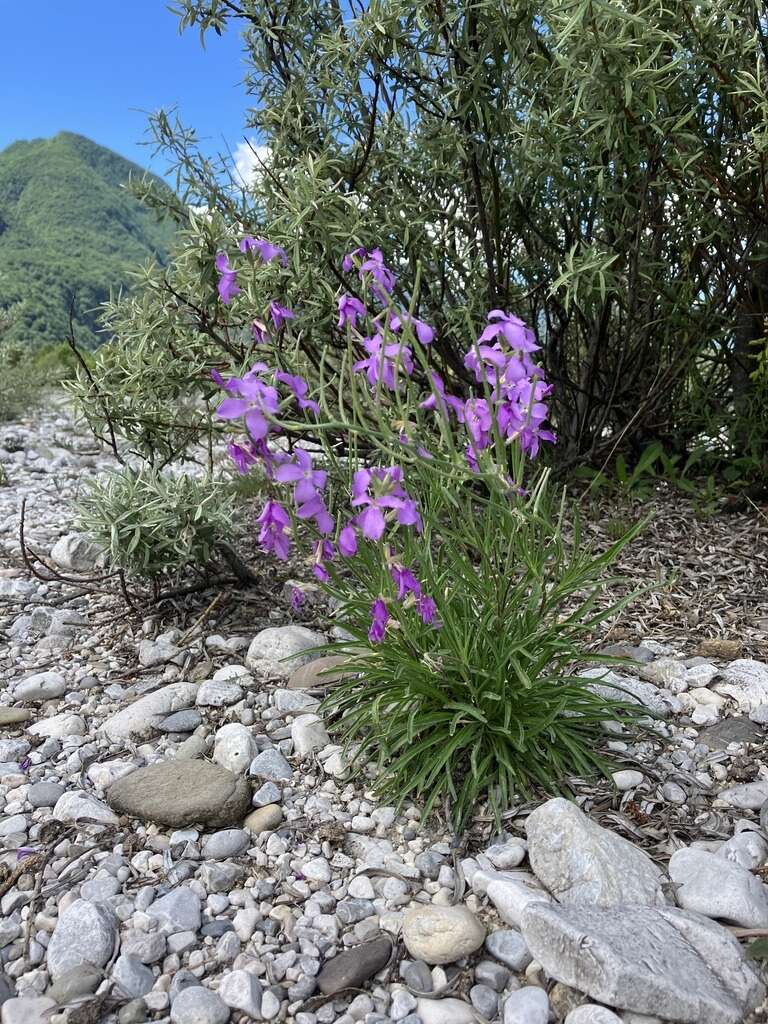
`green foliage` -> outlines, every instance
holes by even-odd
[[[234,512],[230,498],[223,489],[212,486],[210,481],[159,473],[148,468],[137,472],[127,468],[104,479],[93,480],[79,504],[78,514],[79,527],[91,535],[97,543],[108,550],[111,564],[138,576],[152,578],[184,571],[204,571],[211,566],[222,543],[229,541],[233,535]]]
[[[60,343],[68,337],[71,296],[76,298],[75,334],[79,343],[92,347],[100,341],[98,307],[128,284],[130,268],[150,257],[165,260],[174,232],[168,221],[161,222],[123,187],[131,177],[141,177],[144,172],[131,162],[81,136],[63,132],[49,140],[18,141],[0,153],[0,308],[16,306],[15,321],[9,333],[12,341],[31,346]],[[170,190],[155,180],[155,187],[170,205]]]
[[[489,307],[507,307],[534,325],[542,343],[565,464],[602,463],[617,443],[637,453],[655,438],[675,437],[674,451],[683,451],[700,430],[694,419],[728,402],[751,364],[747,352],[768,302],[768,235],[761,198],[768,187],[768,92],[765,88],[767,44],[763,6],[751,0],[623,4],[578,0],[496,3],[479,0],[417,5],[400,0],[366,0],[353,8],[312,0],[289,6],[277,19],[271,6],[249,0],[236,5],[214,0],[176,0],[182,26],[205,32],[244,29],[253,127],[260,147],[253,180],[226,182],[227,162],[202,159],[193,132],[162,113],[154,119],[155,138],[168,152],[192,199],[287,248],[299,273],[293,295],[300,299],[302,346],[310,359],[339,346],[330,329],[328,299],[339,283],[338,252],[355,244],[383,244],[410,280],[423,268],[418,315],[438,327],[434,363],[459,385],[467,381],[458,355],[467,317],[476,325]],[[706,409],[689,409],[691,374],[706,379]]]
[[[73,377],[75,373],[76,358],[67,345],[49,346],[33,349],[10,340],[10,330],[5,337],[0,336],[0,421],[7,421],[28,416],[44,399],[47,392]]]
[[[564,504],[551,512],[542,481],[527,501],[511,503],[497,492],[486,497],[465,490],[450,501],[435,477],[421,491],[426,536],[405,544],[403,563],[417,564],[424,589],[437,598],[442,626],[439,632],[423,624],[415,611],[402,611],[380,645],[370,645],[367,638],[370,603],[383,593],[394,607],[395,587],[377,549],[367,546],[351,563],[351,579],[335,579],[330,592],[339,602],[338,619],[354,639],[338,646],[362,674],[336,689],[326,701],[346,742],[359,743],[362,755],[378,757],[382,767],[382,797],[397,802],[410,797],[426,801],[426,810],[445,803],[458,827],[468,819],[485,793],[498,813],[516,795],[528,796],[540,788],[552,793],[567,790],[569,778],[607,771],[600,724],[607,719],[637,717],[618,690],[613,701],[599,696],[573,671],[589,636],[630,599],[606,606],[597,600],[613,580],[607,572],[626,542],[638,533],[639,525],[599,556],[581,546],[578,529],[569,539]],[[421,475],[426,485],[431,471],[427,463]]]

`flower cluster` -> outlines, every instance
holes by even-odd
[[[214,369],[212,378],[227,393],[216,413],[223,420],[243,419],[248,436],[244,444],[230,443],[229,452],[239,472],[246,473],[259,462],[267,479],[290,495],[290,501],[269,499],[257,520],[261,548],[285,560],[290,554],[294,521],[311,524],[318,538],[314,552],[314,573],[322,582],[329,578],[328,563],[334,559],[355,557],[361,542],[380,543],[396,597],[378,596],[371,609],[370,642],[382,641],[392,615],[392,600],[415,610],[425,624],[440,627],[435,599],[425,592],[415,570],[403,564],[392,541],[399,528],[423,531],[418,502],[408,493],[402,468],[396,465],[357,468],[353,476],[347,517],[333,516],[326,505],[327,470],[315,467],[311,452],[298,447],[289,452],[269,444],[281,432],[280,414],[291,405],[305,413],[320,414],[319,404],[309,397],[308,383],[302,377],[256,362],[246,374],[226,380]],[[486,327],[463,361],[484,392],[464,398],[449,394],[442,378],[430,370],[431,393],[420,401],[420,407],[454,419],[467,435],[466,457],[471,470],[478,471],[480,453],[489,448],[497,435],[518,443],[523,452],[535,457],[542,441],[555,441],[554,433],[544,427],[548,415],[545,400],[551,389],[531,355],[538,350],[533,333],[521,320],[500,310],[491,310]],[[427,347],[435,340],[435,329],[394,304],[392,296],[397,277],[385,264],[381,250],[359,248],[343,257],[342,268],[346,274],[356,269],[363,286],[384,308],[370,316],[363,299],[345,293],[338,299],[338,330],[346,330],[365,355],[353,363],[353,372],[364,373],[371,387],[396,390],[403,378],[414,374],[414,342]],[[274,299],[264,320],[253,321],[254,339],[259,345],[268,339],[267,318],[278,332],[295,314]],[[287,265],[285,249],[249,235],[239,243],[242,253],[255,253],[265,264],[275,260]],[[241,291],[226,252],[216,256],[221,301],[227,303]],[[418,443],[414,449],[426,459],[432,456]],[[366,336],[364,325],[369,319],[374,329]],[[401,431],[401,441],[411,444],[408,435]]]

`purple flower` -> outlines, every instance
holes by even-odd
[[[386,304],[396,282],[396,278],[392,271],[385,265],[381,248],[376,248],[367,254],[360,267],[359,272],[360,278],[364,279],[366,273],[370,274],[374,282],[371,287],[371,291]]]
[[[363,346],[369,354],[367,358],[353,363],[353,370],[357,372],[365,371],[369,382],[373,387],[379,382],[383,383],[389,389],[394,391],[397,386],[397,372],[401,367],[409,377],[413,373],[414,366],[412,352],[408,346],[397,343],[384,344],[383,336],[377,333],[375,336],[363,339]]]
[[[274,259],[279,258],[284,267],[288,265],[288,259],[286,251],[281,247],[273,244],[263,239],[258,239],[251,236],[246,236],[239,242],[239,247],[242,252],[247,252],[256,251],[263,262],[268,263]]]
[[[259,320],[254,320],[251,325],[251,330],[255,343],[258,345],[265,343],[268,339],[266,324]]]
[[[464,402],[460,399],[446,393],[442,377],[434,371],[430,375],[433,391],[425,400],[420,403],[420,408],[427,410],[439,408],[445,413],[450,409],[455,413],[459,422],[464,422]]]
[[[478,340],[479,344],[491,341],[499,336],[503,337],[510,347],[521,352],[532,352],[541,348],[536,344],[534,332],[518,317],[512,316],[499,309],[489,311],[487,318],[489,325],[483,331]]]
[[[347,525],[340,530],[338,541],[338,547],[341,554],[345,557],[351,557],[355,555],[358,547],[357,536],[353,526]]]
[[[422,321],[404,312],[399,316],[395,315],[390,318],[389,324],[391,329],[396,332],[400,330],[403,324],[409,324],[412,326],[417,338],[422,345],[427,345],[431,344],[435,336],[435,331],[431,326]]]
[[[286,385],[292,392],[297,401],[297,404],[300,409],[309,409],[319,416],[320,410],[319,404],[316,401],[307,399],[308,385],[305,379],[298,375],[293,375],[282,371],[278,371],[275,376],[276,380]]]
[[[269,312],[276,329],[279,330],[287,320],[295,319],[295,315],[293,311],[273,300],[270,304]]]
[[[327,480],[327,473],[322,470],[313,470],[312,465],[312,458],[309,452],[297,448],[294,452],[293,462],[286,462],[277,468],[274,475],[277,481],[283,483],[294,482],[294,500],[298,506],[316,499],[325,487]]]
[[[431,624],[435,623],[437,612],[437,606],[434,600],[431,596],[425,594],[419,596],[417,600],[417,611],[425,624]]]
[[[363,247],[359,247],[354,250],[343,257],[342,264],[342,269],[345,273],[349,273],[355,266],[355,261],[360,261],[368,255],[367,250]]]
[[[493,415],[486,399],[472,398],[466,401],[464,408],[465,425],[476,450],[483,450],[490,445],[490,434],[493,423]]]
[[[17,862],[22,860],[27,857],[36,853],[37,852],[34,848],[23,846],[17,849],[16,854],[16,858]]]
[[[230,266],[227,254],[224,252],[219,252],[215,258],[215,266],[220,275],[217,287],[220,298],[223,303],[228,304],[241,290],[237,283],[237,272]]]
[[[405,567],[395,564],[390,569],[390,574],[398,589],[397,599],[401,601],[405,599],[409,593],[413,593],[417,598],[421,595],[421,585],[419,581],[411,570]]]
[[[386,524],[385,514],[392,510],[398,523],[402,525],[414,525],[420,532],[422,525],[417,506],[402,486],[402,470],[396,466],[387,468],[379,467],[359,470],[354,473],[351,500],[352,507],[365,506],[364,510],[355,518],[355,525],[359,528],[366,539],[378,541],[383,535]]]
[[[272,553],[281,560],[287,559],[290,549],[291,542],[289,534],[290,517],[287,511],[276,501],[268,500],[261,514],[256,521],[261,527],[259,535],[259,541],[264,551]]]
[[[249,471],[250,467],[256,462],[256,455],[252,452],[242,447],[234,442],[230,442],[228,446],[228,453],[240,474],[245,476]]]
[[[307,501],[297,506],[296,510],[296,514],[299,519],[306,520],[314,520],[316,529],[322,534],[327,535],[333,532],[334,526],[334,521],[327,509],[321,495],[317,493]]]
[[[331,579],[325,565],[325,562],[335,557],[335,550],[333,544],[327,540],[321,540],[316,543],[315,550],[313,572],[317,579],[324,583]]]
[[[302,590],[298,587],[292,587],[291,592],[291,607],[293,611],[298,611],[304,603],[306,596]]]
[[[389,611],[383,598],[378,597],[371,607],[371,624],[368,634],[368,638],[371,643],[380,643],[384,638],[387,623],[390,617]]]
[[[223,419],[234,419],[243,416],[249,433],[255,442],[265,438],[270,431],[268,416],[274,416],[279,408],[279,396],[276,388],[262,381],[259,375],[268,368],[262,363],[257,363],[241,378],[232,378],[228,385],[228,389],[238,394],[240,398],[225,398],[217,408],[216,415]]]
[[[336,327],[341,330],[346,324],[350,324],[352,328],[356,327],[357,317],[365,317],[366,311],[363,302],[355,297],[344,294],[338,298],[339,319]]]

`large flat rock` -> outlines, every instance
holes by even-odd
[[[541,903],[530,904],[523,913],[522,932],[532,954],[550,976],[589,995],[592,999],[616,1008],[687,1024],[741,1024],[746,1013],[761,1001],[766,991],[750,964],[745,961],[739,942],[722,926],[699,915],[672,908],[637,906],[614,907],[609,910]]]
[[[106,800],[111,807],[119,813],[173,827],[183,827],[194,824],[221,827],[241,823],[250,809],[251,790],[247,781],[216,764],[200,760],[165,761],[139,769],[113,783],[106,792]]]

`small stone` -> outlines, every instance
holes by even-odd
[[[133,738],[143,738],[152,734],[158,723],[172,713],[189,708],[195,703],[198,689],[196,684],[183,682],[167,685],[144,696],[123,708],[107,720],[102,727],[105,737],[114,743]]]
[[[716,855],[733,862],[750,871],[754,871],[763,866],[768,859],[768,844],[758,833],[751,831],[744,831],[737,834],[727,841],[716,851]]]
[[[748,717],[743,716],[734,718],[726,718],[719,722],[699,731],[698,741],[704,744],[712,750],[724,750],[732,743],[755,743],[762,742],[765,732],[763,727],[753,722]]]
[[[245,774],[258,751],[250,730],[240,723],[232,723],[223,726],[217,731],[214,745],[213,760],[227,770],[236,775]]]
[[[50,1014],[57,1009],[57,1004],[52,998],[44,997],[18,997],[9,999],[3,1003],[0,1013],[1,1024],[50,1024]]]
[[[256,976],[246,970],[234,970],[224,975],[218,989],[218,995],[226,1005],[232,1009],[239,1010],[258,1021],[261,1017],[262,987]]]
[[[662,788],[662,796],[666,801],[677,805],[681,805],[685,803],[687,799],[687,795],[684,789],[676,783],[672,782],[665,782]]]
[[[118,1024],[140,1024],[147,1020],[148,1006],[146,1001],[142,998],[136,998],[122,1006],[118,1012]]]
[[[29,709],[16,708],[0,707],[0,726],[19,724],[28,721],[32,718],[32,713]]]
[[[54,699],[63,695],[67,689],[65,677],[58,673],[47,671],[40,673],[34,674],[22,680],[14,686],[13,695],[15,701],[39,702]]]
[[[118,823],[118,817],[109,807],[86,791],[76,790],[77,791],[65,792],[57,801],[53,810],[53,818],[62,822],[75,822],[87,819],[91,819],[104,824],[114,825]]]
[[[387,964],[391,956],[393,947],[390,938],[383,936],[339,953],[332,959],[326,962],[317,977],[317,983],[320,990],[324,995],[333,995],[346,988],[360,987],[366,980],[379,971]]]
[[[253,811],[245,818],[243,825],[252,835],[258,835],[264,832],[270,832],[278,828],[283,819],[283,812],[281,807],[276,804],[268,804]]]
[[[489,934],[485,941],[485,948],[489,953],[507,967],[518,973],[523,972],[533,959],[523,937],[519,932],[510,930],[498,930]]]
[[[112,969],[112,977],[117,986],[124,996],[132,999],[143,996],[150,992],[154,984],[154,976],[152,970],[146,966],[136,957],[129,954],[121,954],[117,959]]]
[[[768,666],[753,659],[739,659],[732,662],[720,671],[720,681],[713,688],[716,692],[734,698],[740,710],[748,713],[763,704],[768,703]]]
[[[330,743],[330,738],[319,716],[314,714],[305,714],[297,717],[291,727],[291,736],[296,756],[303,758],[317,750],[321,749]]]
[[[612,777],[615,785],[619,791],[624,792],[635,788],[643,782],[644,776],[641,772],[633,770],[623,770],[612,773]]]
[[[277,748],[271,748],[261,752],[252,762],[250,766],[250,774],[271,781],[291,780],[293,773],[291,767]]]
[[[525,858],[527,851],[527,843],[521,839],[512,839],[507,842],[494,844],[486,849],[485,855],[494,867],[500,870],[507,870],[517,867]]]
[[[91,903],[83,899],[76,899],[60,915],[47,949],[47,968],[54,981],[73,968],[86,963],[98,968],[104,966],[112,955],[118,935],[117,921],[111,910],[104,904]]]
[[[104,974],[102,970],[88,963],[82,963],[63,973],[49,988],[46,995],[60,1005],[64,1005],[83,996],[93,993],[102,981]]]
[[[269,627],[258,633],[249,646],[245,661],[247,668],[266,668],[271,674],[285,678],[299,667],[319,657],[318,653],[310,650],[324,645],[325,640],[321,635],[301,626],[291,625],[278,627]]]
[[[197,707],[223,707],[232,705],[243,699],[244,692],[242,687],[235,682],[227,681],[206,680],[200,684],[196,700]]]
[[[736,785],[722,790],[717,797],[717,801],[722,804],[740,809],[759,810],[768,799],[768,780],[759,780],[754,782]]]
[[[481,946],[485,937],[485,929],[477,917],[465,906],[444,907],[428,904],[413,907],[405,913],[402,930],[403,940],[410,955],[429,964],[445,964],[453,962],[471,954]]]
[[[172,1024],[226,1024],[230,1017],[230,1009],[215,992],[198,985],[181,990],[172,1002],[170,1017]]]
[[[565,1024],[622,1024],[622,1019],[606,1007],[595,1004],[583,1004],[570,1011],[565,1019]]]
[[[526,986],[509,994],[504,1002],[503,1013],[503,1024],[547,1024],[549,1017],[550,1003],[546,993],[543,989],[533,986]]]
[[[676,895],[679,906],[685,910],[694,911],[709,917],[720,919],[745,928],[768,928],[768,889],[749,871],[736,863],[700,849],[690,847],[678,850],[671,857],[668,870],[672,881],[678,884]]]
[[[273,1020],[279,1014],[281,1002],[271,990],[268,989],[263,992],[261,1004],[261,1011],[262,1017],[266,1020]]]
[[[281,789],[273,782],[266,782],[253,794],[252,802],[255,807],[262,807],[271,804],[278,804],[281,798]]]
[[[163,761],[135,771],[111,785],[107,791],[106,798],[111,807],[123,814],[173,827],[183,827],[196,823],[214,827],[239,823],[250,809],[251,791],[246,780],[209,761]]]
[[[327,883],[331,881],[331,869],[328,862],[325,858],[319,857],[307,861],[302,865],[301,872],[307,880],[323,883]]]
[[[102,551],[87,534],[74,532],[62,536],[54,545],[50,553],[51,560],[58,566],[66,570],[82,573],[93,572]]]
[[[27,792],[27,798],[34,808],[45,807],[53,807],[65,791],[64,787],[56,783],[48,782],[39,782],[30,786]]]
[[[481,984],[476,984],[469,990],[469,997],[472,1004],[484,1018],[491,1019],[495,1017],[498,1011],[498,1007],[499,999],[497,993],[491,988]]]
[[[196,709],[186,709],[174,713],[158,723],[157,727],[160,731],[168,733],[187,733],[192,732],[202,723],[202,716]]]
[[[431,999],[419,998],[417,1002],[417,1014],[422,1024],[476,1024],[477,1017],[472,1005],[461,1000],[454,998]]]
[[[401,1021],[417,1008],[417,1000],[411,993],[404,989],[397,989],[393,991],[389,1011],[390,1018],[394,1021]]]
[[[181,648],[175,645],[167,636],[163,635],[154,640],[150,639],[145,639],[140,642],[138,652],[139,662],[144,667],[150,668],[160,666],[178,659],[182,652]]]
[[[207,859],[223,860],[237,855],[245,851],[250,844],[249,833],[242,829],[234,828],[217,832],[207,837],[203,844],[202,851],[203,857]]]
[[[187,930],[198,931],[201,922],[200,901],[197,895],[187,886],[179,886],[152,903],[146,911],[149,917],[158,922],[160,929],[167,934],[171,934]]]
[[[286,684],[289,689],[304,690],[311,689],[325,690],[333,688],[349,674],[342,671],[342,666],[348,661],[347,657],[334,655],[317,658],[293,671]]]

